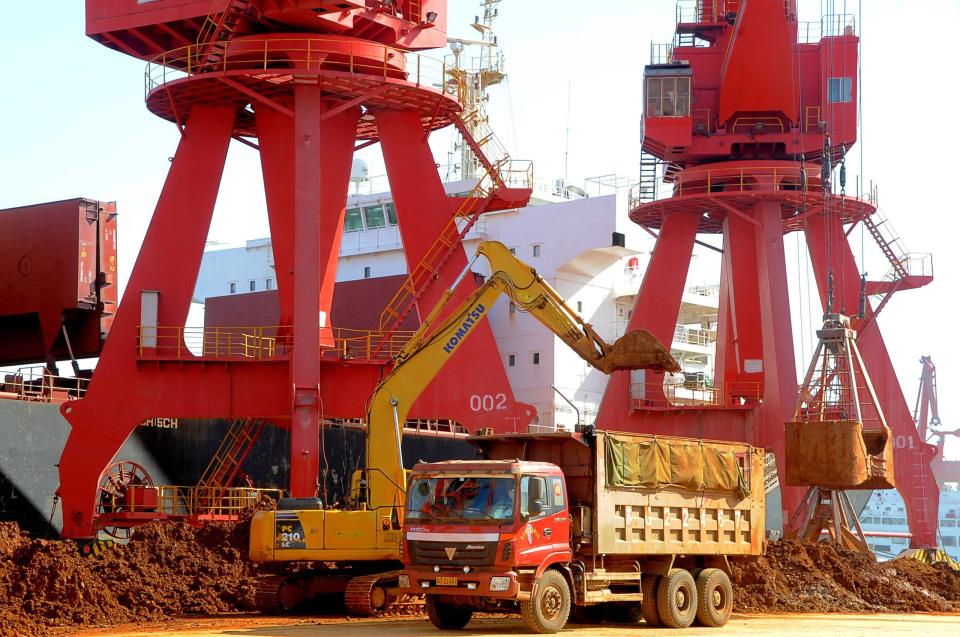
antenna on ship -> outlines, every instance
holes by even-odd
[[[471,26],[481,35],[479,40],[448,38],[453,57],[453,66],[463,78],[464,87],[462,120],[471,136],[482,142],[484,136],[480,132],[487,128],[489,118],[486,112],[486,104],[488,100],[487,89],[502,82],[506,78],[503,56],[499,49],[494,27],[495,20],[498,16],[498,6],[502,0],[481,0],[482,13],[476,16]],[[485,170],[461,135],[455,147],[460,153],[460,179],[479,179],[485,174]],[[470,56],[465,54],[466,47],[479,47],[479,56]]]

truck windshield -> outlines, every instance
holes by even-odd
[[[413,480],[407,493],[407,518],[413,520],[452,520],[491,521],[500,522],[512,520],[514,515],[515,489],[514,478],[462,477],[417,478]]]

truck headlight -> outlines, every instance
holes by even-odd
[[[398,575],[398,588],[410,588],[410,581],[409,576],[405,574]]]
[[[511,578],[508,576],[497,576],[491,578],[489,588],[491,592],[501,592],[506,591],[510,588]]]

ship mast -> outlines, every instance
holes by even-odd
[[[471,26],[481,35],[479,40],[456,38],[448,39],[453,56],[453,64],[464,81],[463,110],[462,118],[471,136],[480,141],[483,137],[481,131],[489,129],[487,125],[489,118],[485,108],[488,98],[487,89],[502,82],[506,78],[503,56],[499,49],[493,25],[498,15],[498,6],[502,0],[481,0],[482,15],[477,15]],[[460,179],[480,179],[486,171],[460,135],[454,147],[460,153]],[[479,55],[472,56],[465,54],[468,47],[479,48]]]

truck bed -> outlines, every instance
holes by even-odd
[[[579,559],[592,564],[599,558],[619,559],[646,556],[708,555],[713,556],[758,555],[763,551],[765,508],[763,476],[764,451],[745,444],[617,432],[598,431],[593,435],[565,433],[488,436],[475,439],[487,459],[519,458],[530,461],[553,462],[564,469],[573,521],[573,545]]]

